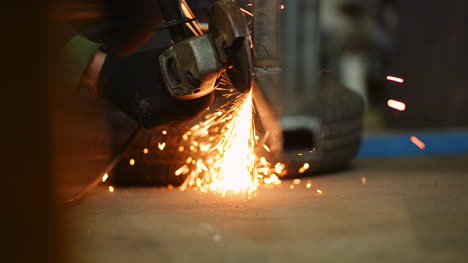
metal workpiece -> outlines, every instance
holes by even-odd
[[[259,112],[265,115],[260,118],[270,126],[273,131],[279,130],[280,144],[283,148],[283,132],[303,130],[311,134],[317,133],[319,129],[319,121],[316,114],[310,113],[311,106],[316,104],[319,86],[319,67],[318,22],[318,1],[286,1],[256,0],[254,7],[254,51],[255,79],[263,94],[266,102]],[[275,118],[268,118],[264,116],[275,116]]]
[[[254,17],[253,22],[253,37],[255,45],[254,46],[254,67],[280,67],[281,55],[281,26],[282,0],[256,0],[253,6]]]
[[[208,35],[191,38],[178,43],[166,50],[159,58],[162,76],[164,84],[171,95],[177,99],[184,100],[188,100],[201,97],[214,91],[219,72],[222,68],[216,49]]]
[[[254,62],[255,80],[259,87],[278,113],[282,108],[280,91],[282,82],[281,48],[281,16],[281,1],[277,0],[256,0],[253,6],[253,24]]]
[[[282,45],[284,49],[283,54],[283,74],[282,97],[284,101],[285,109],[284,114],[295,114],[307,111],[307,105],[315,104],[319,98],[319,90],[320,86],[319,79],[320,60],[319,58],[320,50],[319,31],[320,33],[319,16],[319,0],[285,0],[285,5],[283,23],[284,31],[282,39],[283,41]]]
[[[262,92],[271,104],[272,110],[276,111],[279,115],[283,111],[284,107],[282,104],[281,94],[282,74],[282,67],[255,67],[255,81],[258,88],[262,90]]]
[[[278,159],[281,152],[283,148],[283,141],[282,128],[278,118],[278,110],[274,107],[278,104],[272,104],[264,90],[260,88],[256,80],[252,89],[253,99],[254,105],[257,113],[256,116],[255,125],[257,130],[264,134],[264,136],[259,144],[261,148],[264,144],[268,145],[271,150],[271,154],[276,155],[275,158]]]
[[[253,27],[254,57],[255,85],[253,91],[255,105],[259,115],[259,118],[263,128],[269,132],[269,144],[273,152],[277,150],[281,151],[282,145],[282,141],[281,126],[278,121],[283,108],[281,96],[282,75],[281,58],[281,31],[281,1],[277,0],[256,0],[253,6]]]
[[[304,114],[308,111],[308,105],[317,103],[318,98],[320,61],[319,57],[320,51],[319,34],[320,30],[319,23],[319,0],[288,0],[284,1],[270,0],[256,0],[254,7],[254,61],[256,80],[263,90],[270,101],[275,105],[281,105],[280,116]]]

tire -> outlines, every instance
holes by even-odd
[[[285,161],[288,172],[287,177],[297,177],[299,174],[299,170],[305,163],[309,163],[309,168],[302,174],[307,175],[335,171],[348,167],[351,161],[357,154],[360,148],[363,130],[363,125],[364,103],[361,96],[332,80],[323,80],[320,97],[320,104],[314,107],[315,112],[319,112],[319,117],[321,125],[318,134],[313,134],[313,143],[315,148],[311,153],[309,150],[289,152],[284,152],[283,157]]]

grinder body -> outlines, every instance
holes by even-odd
[[[233,0],[222,0],[216,1],[210,11],[209,18],[209,30],[207,34],[187,38],[185,23],[191,20],[183,15],[181,4],[179,0],[160,0],[161,8],[165,24],[162,28],[169,28],[174,45],[168,48],[159,58],[163,82],[164,86],[171,96],[178,100],[187,100],[199,98],[213,92],[222,74],[226,73],[237,90],[243,93],[247,92],[251,89],[253,76],[253,68],[250,36],[246,21],[239,7]]]

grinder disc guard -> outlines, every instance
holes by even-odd
[[[253,64],[251,48],[251,41],[249,31],[246,20],[239,6],[233,0],[220,0],[215,2],[210,12],[209,19],[209,31],[213,38],[219,55],[223,63],[228,66],[226,72],[235,88],[243,94],[251,90],[253,79]]]

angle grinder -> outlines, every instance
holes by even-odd
[[[108,100],[117,107],[146,128],[161,127],[167,125],[177,125],[186,123],[196,118],[210,106],[214,99],[213,93],[223,76],[227,76],[235,89],[243,93],[247,92],[251,89],[253,80],[253,69],[251,40],[245,17],[238,5],[233,0],[219,0],[214,2],[209,12],[209,30],[204,34],[199,28],[195,18],[185,0],[159,0],[151,3],[157,3],[164,23],[157,26],[154,31],[163,29],[170,32],[170,42],[161,46],[162,39],[156,34],[140,49],[126,56],[112,51],[112,44],[106,52],[106,44],[101,48],[90,62],[81,79],[80,90]]]
[[[239,6],[233,0],[219,0],[214,3],[209,14],[209,32],[203,35],[185,38],[187,34],[185,24],[190,21],[183,13],[180,1],[167,0],[160,2],[165,24],[161,27],[170,29],[172,39],[175,44],[163,52],[159,59],[164,84],[168,92],[175,98],[179,100],[187,100],[199,98],[212,92],[218,84],[221,74],[227,74],[234,87],[240,92],[245,93],[251,89],[253,77],[253,69],[251,47],[251,39],[245,18]]]

